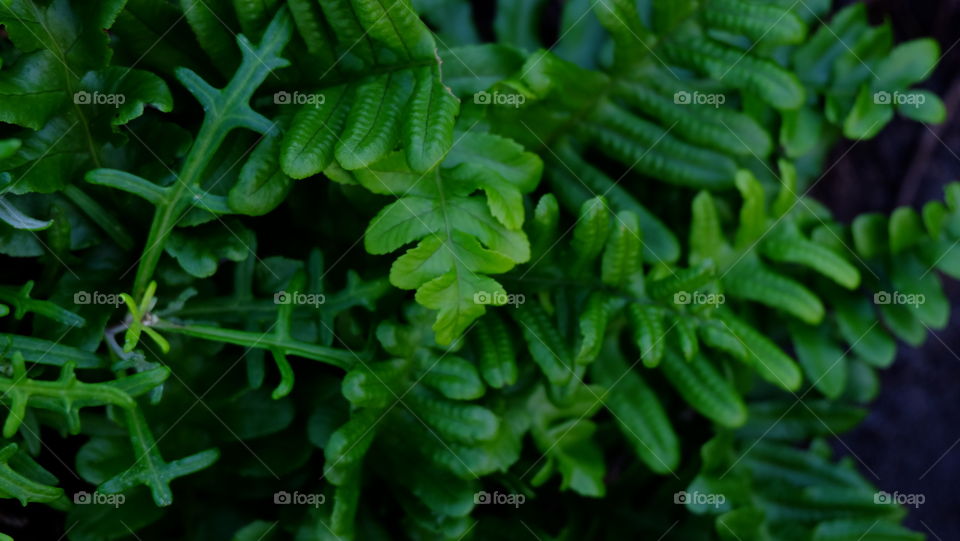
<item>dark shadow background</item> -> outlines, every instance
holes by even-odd
[[[924,346],[916,350],[902,344],[895,364],[881,375],[881,392],[864,424],[834,443],[840,454],[856,455],[876,476],[861,465],[862,473],[884,491],[924,495],[927,501],[917,509],[911,509],[905,524],[935,540],[960,540],[960,411],[957,407],[960,385],[960,284],[946,277],[943,281],[952,304],[952,317],[947,328],[930,336]],[[901,204],[919,209],[926,201],[942,198],[944,184],[960,178],[960,0],[867,1],[872,21],[892,20],[897,42],[930,35],[940,43],[944,56],[934,75],[924,86],[942,96],[951,115],[942,126],[925,126],[901,119],[894,120],[874,141],[840,143],[827,163],[839,161],[812,192],[846,223],[859,213],[873,211],[888,213]]]

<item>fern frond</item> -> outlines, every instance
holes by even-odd
[[[284,171],[293,178],[305,178],[325,171],[334,161],[348,171],[365,168],[385,158],[400,146],[409,167],[415,172],[424,173],[438,166],[454,143],[454,127],[460,101],[441,80],[440,63],[434,36],[413,10],[408,0],[371,1],[365,0],[338,0],[321,4],[323,17],[312,10],[297,9],[294,13],[304,39],[315,49],[328,40],[340,54],[316,77],[306,77],[307,84],[323,97],[322,102],[301,107],[282,143],[281,164]],[[324,22],[332,28],[332,36],[323,35]],[[339,62],[345,56],[354,62]]]
[[[713,28],[744,36],[756,42],[760,41],[777,44],[793,44],[801,42],[806,37],[807,29],[803,20],[788,7],[784,7],[740,0],[722,0],[713,4],[704,12],[705,22]]]
[[[365,234],[365,247],[372,254],[389,253],[412,241],[419,240],[419,244],[397,259],[391,270],[391,282],[398,287],[417,290],[417,302],[439,311],[435,329],[440,343],[449,343],[485,312],[485,304],[505,304],[507,292],[496,281],[485,275],[502,273],[529,259],[530,247],[524,232],[510,228],[523,221],[523,208],[517,205],[521,194],[534,189],[540,172],[539,160],[509,140],[486,134],[465,134],[460,143],[471,150],[450,152],[444,166],[427,173],[427,179],[407,167],[402,156],[395,153],[379,164],[357,174],[357,180],[370,191],[398,196],[397,201],[384,208],[371,222]],[[470,194],[479,189],[497,195],[484,198]]]
[[[722,280],[725,291],[732,296],[758,302],[775,309],[783,310],[810,324],[817,324],[823,319],[825,312],[823,304],[818,297],[807,288],[794,280],[772,271],[753,253],[745,257],[728,269]]]
[[[23,421],[27,408],[32,407],[61,411],[65,415],[70,433],[77,434],[80,429],[79,409],[83,407],[111,405],[126,409],[135,408],[136,404],[131,395],[114,386],[104,383],[85,383],[78,381],[74,372],[76,366],[69,362],[62,367],[60,377],[55,381],[43,381],[28,378],[23,355],[18,350],[12,357],[13,374],[11,378],[0,378],[0,388],[3,392],[4,400],[9,401],[10,413],[4,424],[3,437],[10,438],[16,434]],[[170,374],[168,369],[155,369],[164,376]],[[151,378],[151,375],[139,374],[133,378]],[[149,388],[140,390],[146,392]]]
[[[614,227],[603,253],[601,268],[601,281],[609,286],[640,294],[643,290],[642,248],[643,244],[639,222],[636,215],[628,211],[622,211],[614,217]]]
[[[660,307],[641,304],[631,304],[628,308],[628,316],[633,328],[633,335],[643,361],[644,365],[651,368],[659,365],[666,350],[664,312]]]
[[[699,351],[699,341],[697,336],[696,325],[688,319],[682,317],[677,319],[671,330],[676,343],[685,360],[689,361],[693,359]]]
[[[591,375],[603,389],[603,403],[613,414],[625,438],[632,443],[633,448],[639,458],[656,473],[665,473],[674,470],[679,463],[679,444],[677,436],[658,397],[637,372],[633,370],[616,355],[611,354],[602,356],[591,368]]]
[[[573,231],[572,249],[577,261],[581,265],[589,264],[602,252],[610,230],[610,215],[605,200],[599,197],[586,201],[581,207],[579,217]]]
[[[691,361],[687,361],[668,347],[662,365],[665,376],[692,407],[708,418],[726,427],[738,427],[747,421],[747,409],[740,396],[717,368],[701,354],[695,355]]]
[[[795,263],[809,267],[830,278],[840,285],[848,289],[856,289],[860,284],[860,272],[855,266],[832,250],[805,238],[796,227],[785,225],[764,240],[762,250],[765,255],[775,261],[782,262]]]
[[[26,459],[34,468],[44,473],[47,483],[40,482],[15,470],[10,463],[17,458],[19,448],[16,443],[9,443],[0,448],[0,497],[17,499],[24,506],[31,502],[48,503],[59,508],[67,507],[63,489],[51,485],[57,482],[55,478],[30,459]]]
[[[472,400],[482,397],[485,393],[486,389],[480,378],[480,374],[473,364],[462,358],[451,355],[447,355],[432,363],[428,371],[424,374],[423,383],[448,398],[455,400]]]
[[[689,108],[678,107],[674,95],[663,90],[663,86],[656,84],[650,85],[637,81],[618,81],[615,90],[616,96],[623,99],[628,105],[657,120],[663,125],[672,126],[672,131],[692,143],[733,155],[756,155],[762,157],[768,156],[773,148],[770,135],[752,117],[728,108],[708,108],[693,110]]]
[[[756,329],[731,313],[722,311],[718,317],[721,323],[715,335],[721,337],[711,339],[716,346],[751,365],[764,379],[789,391],[797,391],[802,381],[802,375],[796,362],[785,353],[782,349]],[[720,345],[729,342],[726,337],[729,333],[739,344],[726,347]]]
[[[169,485],[172,480],[207,468],[219,458],[219,450],[209,449],[167,463],[162,457],[141,410],[137,408],[125,410],[125,419],[129,436],[135,452],[136,462],[115,476],[103,482],[97,490],[105,494],[119,494],[141,484],[148,486],[155,504],[162,507],[172,505],[173,496]]]
[[[557,386],[563,386],[569,382],[573,373],[573,356],[564,340],[550,320],[544,309],[537,304],[526,304],[516,310],[514,318],[521,328],[531,356],[540,368],[549,382]]]
[[[739,51],[716,41],[705,38],[693,38],[688,40],[665,43],[664,48],[667,58],[681,66],[695,70],[717,80],[722,80],[733,87],[758,95],[764,102],[777,109],[787,110],[794,109],[802,105],[806,96],[805,89],[796,76],[770,60],[744,55]]]
[[[714,262],[726,256],[731,248],[724,237],[714,200],[708,191],[701,191],[692,201],[692,216],[690,232],[690,248],[689,263],[694,266],[706,262]]]
[[[490,313],[479,319],[471,334],[476,340],[480,369],[484,379],[488,385],[497,389],[517,383],[518,369],[512,339],[502,319],[496,313]]]
[[[603,292],[595,292],[588,297],[583,313],[581,314],[579,326],[580,332],[580,341],[574,361],[579,365],[591,364],[600,353],[612,313],[610,300]]]
[[[828,397],[835,399],[839,397],[847,385],[848,372],[848,365],[845,352],[831,339],[827,333],[829,329],[818,327],[812,327],[800,324],[792,324],[789,330],[795,346],[797,355],[808,377],[815,387]]]

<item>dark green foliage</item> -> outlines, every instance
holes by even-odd
[[[860,3],[830,16],[830,1],[743,0],[563,1],[557,43],[541,39],[545,0],[498,1],[491,44],[463,0],[180,0],[0,0],[0,246],[5,272],[0,291],[0,399],[7,408],[0,451],[0,496],[65,512],[70,540],[155,539],[311,540],[324,539],[657,539],[669,531],[683,539],[820,540],[923,538],[900,527],[904,508],[883,503],[849,460],[833,461],[824,440],[861,422],[900,340],[917,346],[950,318],[940,274],[960,279],[960,184],[950,184],[943,200],[841,223],[807,193],[837,138],[872,138],[897,112],[917,121],[940,122],[946,117],[939,97],[911,88],[929,77],[940,51],[929,39],[894,46],[889,24],[870,26]],[[77,449],[63,460],[79,480],[68,484],[44,469],[53,450]],[[90,491],[64,493],[82,482]]]

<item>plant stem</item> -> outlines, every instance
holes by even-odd
[[[301,342],[294,339],[282,339],[270,333],[266,334],[228,329],[210,326],[194,325],[181,326],[167,322],[159,322],[153,328],[173,332],[203,339],[223,342],[245,347],[271,350],[276,349],[288,354],[328,363],[346,370],[350,368],[356,361],[358,356],[348,351]]]
[[[188,155],[181,173],[177,177],[175,186],[158,206],[153,220],[134,283],[134,298],[142,295],[154,272],[164,249],[167,239],[188,205],[183,195],[189,190],[193,194],[199,185],[201,176],[210,158],[217,150],[225,135],[224,124],[219,115],[208,115],[202,125],[195,142]]]
[[[189,206],[191,198],[200,198],[199,190],[204,172],[229,132],[236,128],[245,128],[264,134],[269,133],[274,127],[270,121],[250,108],[249,102],[255,91],[272,71],[289,63],[278,55],[291,37],[292,25],[286,10],[280,10],[269,25],[257,50],[243,35],[237,38],[244,57],[235,74],[223,89],[215,89],[194,72],[186,69],[178,70],[177,77],[203,106],[205,116],[193,145],[177,178],[158,205],[137,271],[133,291],[135,298],[140,298],[152,277],[171,232]]]

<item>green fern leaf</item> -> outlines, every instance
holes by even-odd
[[[36,481],[16,471],[11,467],[10,462],[18,452],[18,445],[14,443],[9,443],[0,449],[0,496],[7,498],[16,498],[24,506],[31,502],[52,503],[61,501],[57,507],[65,507],[65,501],[63,489]]]
[[[638,219],[636,215],[628,211],[622,211],[614,217],[613,229],[603,252],[601,267],[601,281],[606,285],[628,291],[636,295],[642,294],[643,290],[642,257],[641,251],[643,243]]]
[[[856,289],[860,284],[860,274],[858,269],[841,256],[829,248],[805,238],[793,224],[781,224],[776,231],[765,239],[762,246],[763,253],[774,261],[794,263],[806,266],[815,270],[847,289]]]
[[[228,15],[232,7],[229,0],[179,0],[185,18],[190,25],[203,50],[223,73],[229,73],[239,62],[234,40],[229,27],[222,22]]]
[[[720,313],[719,318],[722,323],[722,328],[732,334],[743,348],[721,348],[747,363],[764,379],[791,392],[798,390],[802,382],[802,375],[797,363],[772,341],[746,322],[727,311]],[[736,354],[742,351],[742,355]]]
[[[497,389],[512,385],[517,382],[518,370],[512,340],[502,319],[494,313],[490,313],[479,319],[471,334],[476,340],[481,374],[488,385]]]
[[[545,310],[537,304],[525,304],[515,311],[514,318],[521,328],[531,356],[543,372],[549,382],[558,386],[562,386],[568,383],[573,373],[573,357],[559,332],[551,322]]]
[[[324,477],[335,485],[341,485],[348,482],[351,478],[353,471],[357,468],[373,442],[379,417],[377,409],[363,409],[352,414],[350,420],[333,432],[324,448],[325,461],[324,468]]]
[[[673,300],[675,294],[681,292],[693,292],[713,282],[716,277],[716,268],[713,263],[708,261],[695,267],[677,270],[670,275],[660,279],[647,282],[649,296],[656,300]]]
[[[304,107],[298,111],[283,138],[280,162],[284,172],[292,178],[301,179],[317,174],[329,167],[334,157],[334,150],[339,139],[338,134],[341,130],[347,114],[351,97],[343,85],[325,90],[323,103],[313,107]]]
[[[399,384],[408,370],[408,364],[405,360],[396,359],[388,361],[373,363],[360,367],[356,367],[345,375],[341,385],[342,394],[350,403],[358,407],[381,408],[390,404],[406,390]]]
[[[508,229],[519,230],[524,221],[523,195],[534,190],[542,173],[543,164],[535,155],[525,151],[521,146],[511,140],[491,134],[469,132],[459,137],[457,145],[452,148],[443,163],[443,167],[449,170],[448,175],[456,182],[482,189],[487,197],[490,213]]]
[[[715,262],[722,257],[729,251],[730,247],[724,237],[713,198],[709,192],[701,190],[693,200],[692,207],[692,220],[690,234],[690,247],[689,264],[694,265],[699,265],[706,262]]]
[[[852,234],[856,251],[863,257],[868,259],[886,253],[889,245],[888,240],[888,222],[886,217],[877,213],[866,213],[858,216],[854,219],[852,226]]]
[[[604,354],[592,365],[591,373],[597,384],[603,387],[603,403],[613,414],[624,436],[632,445],[637,456],[656,473],[665,473],[673,471],[680,461],[678,438],[663,407],[656,394],[649,387],[639,374],[626,365],[619,356]]]
[[[747,411],[745,404],[732,386],[709,360],[701,354],[696,355],[691,361],[687,361],[670,349],[667,349],[662,366],[664,374],[681,396],[695,409],[708,418],[726,427],[738,427],[747,421]]]
[[[890,253],[897,254],[902,252],[907,249],[916,245],[924,236],[924,229],[919,216],[913,208],[905,207],[901,207],[894,210],[890,216],[888,224],[889,230]]]
[[[740,212],[740,223],[736,236],[736,247],[746,247],[750,246],[763,236],[767,229],[766,195],[762,187],[750,171],[739,170],[736,177],[736,185],[741,194],[743,201]]]
[[[412,75],[408,72],[402,71],[372,77],[358,86],[355,90],[354,102],[346,119],[343,134],[335,148],[336,160],[348,171],[368,166],[385,157],[392,151],[398,140],[403,106],[409,98],[412,86]]]
[[[500,424],[499,418],[490,410],[482,406],[457,402],[443,399],[436,394],[416,386],[404,399],[422,420],[435,429],[444,440],[469,444],[492,440],[497,434]]]
[[[562,145],[557,151],[557,161],[563,164],[551,168],[551,173],[547,177],[558,191],[558,181],[563,181],[564,186],[570,186],[574,183],[584,185],[588,191],[597,194],[604,194],[604,198],[609,201],[611,210],[618,212],[628,211],[637,216],[639,221],[639,228],[642,233],[642,251],[645,262],[675,262],[679,257],[680,252],[679,243],[671,230],[655,215],[643,206],[622,186],[588,163],[567,145]],[[574,209],[578,208],[587,197],[565,203]]]
[[[817,324],[823,319],[825,312],[822,302],[810,290],[793,280],[768,269],[752,252],[732,266],[721,279],[726,293],[736,297],[755,301],[776,309],[783,310],[810,324]]]
[[[446,355],[434,361],[431,359],[422,380],[424,384],[439,392],[446,397],[455,400],[472,400],[482,397],[485,392],[485,388],[481,380],[480,375],[474,365],[462,358],[451,355]]]
[[[574,229],[571,245],[578,262],[582,265],[592,262],[603,251],[610,229],[610,214],[606,202],[603,198],[597,197],[584,202],[581,207],[579,217]]]
[[[764,157],[769,155],[773,147],[770,136],[753,118],[727,108],[713,108],[701,107],[694,110],[688,107],[678,107],[675,98],[643,83],[631,81],[620,81],[616,88],[617,95],[629,105],[658,120],[662,125],[673,126],[672,132],[691,142],[729,154],[746,156],[753,155]]]
[[[351,0],[357,18],[372,38],[383,43],[392,50],[406,58],[417,60],[436,58],[436,46],[433,35],[427,27],[419,18],[408,0]]]
[[[594,362],[600,352],[611,314],[611,309],[607,295],[601,292],[594,292],[588,297],[585,308],[580,317],[579,325],[580,333],[580,343],[574,360],[577,365],[585,365]]]
[[[590,123],[580,125],[580,132],[602,151],[614,159],[627,164],[635,164],[636,168],[663,180],[681,185],[709,189],[724,189],[731,185],[736,169],[735,161],[722,154],[691,145],[675,137],[656,124],[644,120],[621,108],[605,102],[595,111]]]
[[[676,319],[676,324],[672,327],[671,331],[682,354],[685,360],[690,361],[699,352],[699,343],[696,330],[696,325],[688,319],[683,317]]]
[[[453,134],[455,119],[459,111],[459,100],[445,87],[439,82],[439,68],[424,67],[415,72],[415,87],[403,123],[402,129],[404,145],[407,161],[415,172],[424,172],[436,166],[442,161],[453,143]]]
[[[644,365],[651,368],[660,364],[666,350],[664,313],[661,308],[653,305],[637,304],[631,304],[628,308],[628,315],[633,331],[633,336],[641,355]]]
[[[291,180],[280,168],[278,161],[278,154],[280,143],[280,137],[265,137],[253,152],[248,160],[241,169],[237,182],[230,190],[227,197],[227,203],[233,211],[242,214],[257,216],[265,214],[277,207],[286,197],[292,185]]]
[[[745,36],[752,40],[778,44],[793,44],[801,42],[806,35],[806,24],[787,7],[783,7],[739,0],[721,0],[712,4],[704,11],[705,21],[713,28]]]
[[[664,43],[664,50],[667,58],[682,66],[690,68],[707,75],[716,80],[722,80],[733,86],[756,94],[765,102],[776,109],[785,110],[794,109],[803,104],[806,90],[794,74],[784,70],[771,61],[742,54],[742,52],[706,38],[696,38],[687,40]]]
[[[506,303],[506,291],[494,280],[484,275],[506,272],[516,264],[529,260],[529,244],[523,232],[510,230],[491,214],[492,203],[470,194],[481,186],[475,184],[483,173],[504,183],[515,179],[514,190],[533,189],[528,176],[512,174],[508,180],[502,176],[503,169],[485,168],[482,162],[461,163],[463,157],[453,154],[451,169],[434,169],[426,180],[408,168],[397,152],[382,163],[358,174],[357,181],[375,193],[390,193],[401,198],[383,209],[371,222],[365,234],[365,245],[368,252],[375,254],[389,253],[414,240],[424,239],[398,259],[391,268],[391,282],[401,288],[417,290],[417,302],[440,311],[434,328],[440,343],[449,343],[485,312],[485,305]],[[492,144],[472,150],[477,154],[489,156],[503,147],[499,138],[479,140]],[[520,160],[534,164],[532,171],[538,172],[535,159],[516,150]],[[390,172],[386,174],[376,173],[377,167]]]
[[[743,341],[732,331],[720,321],[711,319],[703,322],[697,326],[698,335],[705,345],[713,349],[724,352],[735,358],[747,361],[751,358]]]
[[[858,296],[836,296],[833,302],[836,309],[836,315],[837,327],[840,334],[858,356],[869,364],[878,368],[886,368],[893,362],[896,352],[896,345],[893,339],[878,325],[875,307],[865,298]]]
[[[830,398],[837,399],[847,386],[848,366],[845,352],[825,333],[826,329],[812,327],[800,324],[792,324],[789,329],[798,357],[813,385],[825,395]]]

